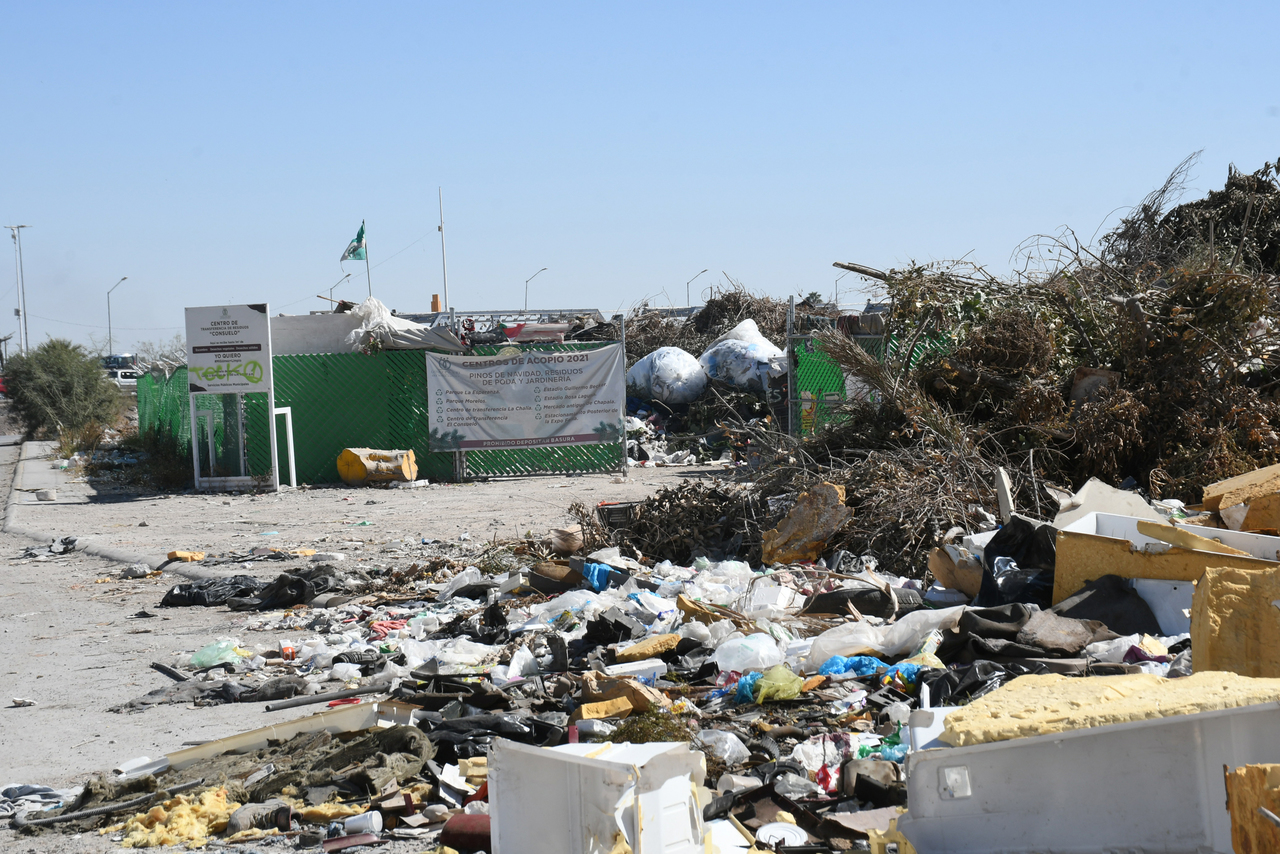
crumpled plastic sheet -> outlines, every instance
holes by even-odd
[[[53,809],[75,801],[83,790],[82,786],[64,790],[56,790],[46,786],[27,784],[16,784],[0,789],[0,818],[9,818],[18,813],[32,811]]]

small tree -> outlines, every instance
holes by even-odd
[[[186,363],[186,344],[184,334],[178,333],[166,341],[140,341],[136,346],[136,354],[140,364],[146,365],[158,361],[168,361],[180,364]]]
[[[63,339],[50,339],[28,354],[12,357],[7,365],[6,376],[15,414],[22,422],[29,436],[43,431],[54,433],[63,430],[80,430],[90,424],[110,425],[119,415],[122,405],[120,390],[108,380],[98,360],[82,347]]]

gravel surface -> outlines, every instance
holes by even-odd
[[[261,616],[218,608],[157,608],[164,591],[183,578],[169,571],[157,578],[121,579],[122,565],[80,553],[40,561],[22,556],[32,540],[0,533],[0,624],[4,689],[0,699],[0,785],[35,783],[61,788],[82,783],[89,774],[138,756],[160,757],[190,741],[210,740],[307,714],[305,708],[267,713],[260,704],[210,706],[159,705],[137,714],[114,714],[107,709],[167,684],[168,679],[150,667],[152,661],[167,663],[222,636],[244,635],[248,643],[273,641],[263,633],[247,634],[246,624]],[[490,540],[544,533],[572,521],[566,510],[573,501],[636,500],[680,479],[714,474],[683,468],[637,470],[620,483],[611,475],[533,478],[407,490],[330,488],[304,489],[277,495],[141,495],[96,488],[83,480],[60,483],[57,503],[18,506],[17,525],[61,536],[74,535],[150,556],[178,549],[202,550],[214,555],[242,554],[256,547],[306,547],[345,552],[357,566],[396,565],[403,550],[477,550]],[[0,821],[0,850],[20,852],[93,852],[118,850],[108,837],[45,832],[35,836],[17,835]],[[190,576],[241,573],[269,579],[296,562],[255,561],[176,566]],[[11,483],[18,448],[0,448],[0,484]],[[381,849],[396,854],[425,849],[423,842],[399,842]],[[35,707],[11,707],[11,698],[33,699]],[[292,849],[250,845],[234,847],[239,851]],[[422,539],[444,541],[423,547]]]

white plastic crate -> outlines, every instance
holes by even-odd
[[[705,830],[695,788],[705,779],[704,757],[684,743],[610,744],[572,744],[551,748],[539,748],[499,739],[490,746],[488,778],[494,854],[606,854],[613,849],[620,833],[636,854],[703,854]]]

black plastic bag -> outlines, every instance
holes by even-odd
[[[1018,676],[1049,672],[1044,665],[1027,665],[1012,663],[1002,664],[982,659],[962,668],[943,670],[923,670],[920,675],[922,687],[928,687],[930,706],[952,706],[965,704],[995,690]]]
[[[207,579],[197,582],[184,583],[176,585],[167,592],[160,603],[162,607],[201,606],[208,607],[223,605],[232,597],[253,597],[266,587],[267,583],[248,576],[239,575],[223,578]]]

